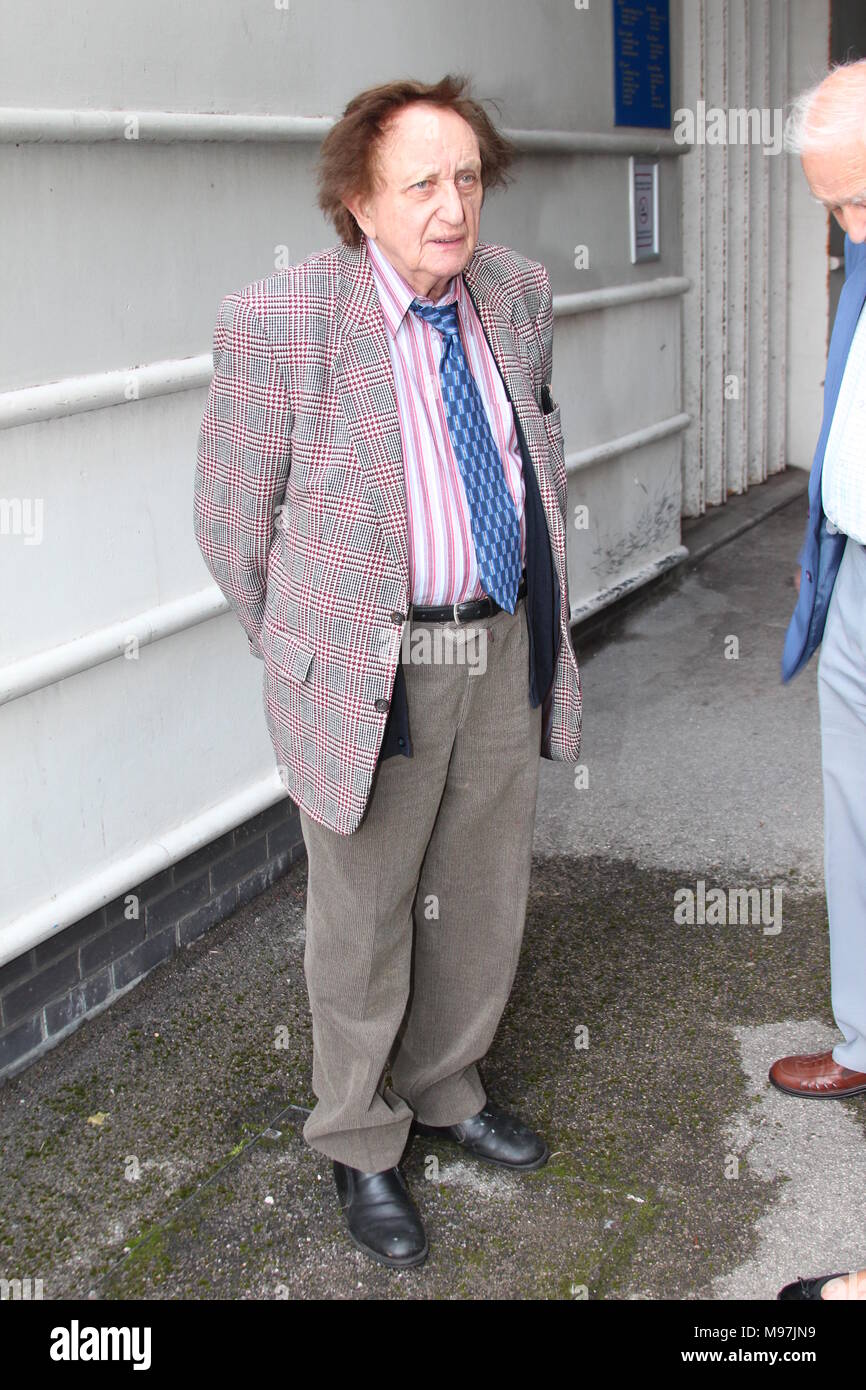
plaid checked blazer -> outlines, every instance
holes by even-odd
[[[223,297],[213,335],[214,370],[199,434],[194,503],[194,531],[206,565],[246,631],[251,652],[263,660],[263,706],[281,777],[289,795],[313,819],[345,835],[358,828],[368,799],[388,714],[409,598],[406,508],[400,426],[386,330],[364,242],[357,249],[343,243]],[[566,564],[566,478],[559,406],[546,415],[540,405],[542,385],[551,381],[553,324],[551,286],[546,268],[505,247],[479,242],[463,275],[531,453],[560,591],[560,635],[554,677],[544,703],[540,756],[576,763],[581,737],[581,683],[569,630]]]

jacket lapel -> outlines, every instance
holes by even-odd
[[[334,369],[337,391],[359,462],[366,473],[375,509],[394,563],[408,583],[407,516],[402,441],[394,379],[385,324],[364,242],[358,247],[340,246]],[[539,482],[548,483],[545,428],[532,392],[531,364],[512,328],[513,303],[507,302],[493,260],[479,256],[479,246],[462,274],[525,436]]]
[[[834,409],[852,340],[866,296],[866,261],[862,261],[843,284],[829,350],[827,369],[828,403]],[[832,408],[829,413],[832,419]]]
[[[553,481],[549,472],[546,429],[532,386],[533,365],[512,325],[519,312],[526,316],[523,300],[506,299],[496,258],[479,258],[477,253],[462,274],[479,316],[488,344],[505,383],[506,391],[522,431],[536,476],[549,530],[564,544],[563,525]]]
[[[514,333],[512,325],[519,301],[505,299],[496,260],[492,258],[479,258],[477,251],[462,274],[480,319],[488,344],[505,383],[510,401],[517,413],[529,446],[536,472],[546,468],[547,454],[544,426],[532,388],[532,365],[518,336]]]
[[[358,459],[367,476],[371,497],[394,563],[408,585],[407,519],[402,443],[395,386],[384,321],[364,242],[357,248],[342,244],[339,255],[339,281],[337,301],[336,348],[333,364],[337,391]]]

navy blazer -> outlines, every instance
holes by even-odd
[[[802,572],[799,597],[786,634],[781,665],[782,680],[786,682],[801,671],[821,642],[832,592],[847,539],[845,533],[829,531],[822,503],[822,472],[825,450],[847,358],[856,326],[866,295],[866,244],[853,244],[845,234],[845,260],[846,278],[837,309],[830,345],[825,377],[823,422],[809,479],[809,514],[804,541],[798,557]]]
[[[561,635],[559,623],[560,589],[545,516],[534,467],[521,425],[508,388],[500,372],[506,394],[512,407],[521,456],[525,491],[525,564],[527,581],[526,612],[530,651],[528,685],[530,704],[534,708],[543,702],[553,682]],[[406,687],[402,664],[397,665],[390,709],[378,762],[395,754],[412,755]]]

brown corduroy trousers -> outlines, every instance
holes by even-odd
[[[512,987],[523,935],[538,781],[542,711],[529,703],[529,644],[524,599],[513,616],[502,610],[474,628],[474,641],[454,624],[413,624],[409,661],[403,659],[413,757],[395,755],[379,763],[364,818],[355,832],[343,836],[299,813],[308,857],[305,969],[313,1026],[313,1089],[318,1102],[304,1125],[303,1135],[312,1148],[353,1167],[374,1172],[395,1166],[401,1157],[413,1116],[433,1126],[457,1123],[480,1111],[487,1098],[476,1066],[491,1044]],[[430,640],[425,660],[422,627]]]

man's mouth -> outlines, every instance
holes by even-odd
[[[458,235],[460,236],[445,238],[435,238],[434,240],[435,244],[446,245],[453,245],[463,241],[463,235]]]

